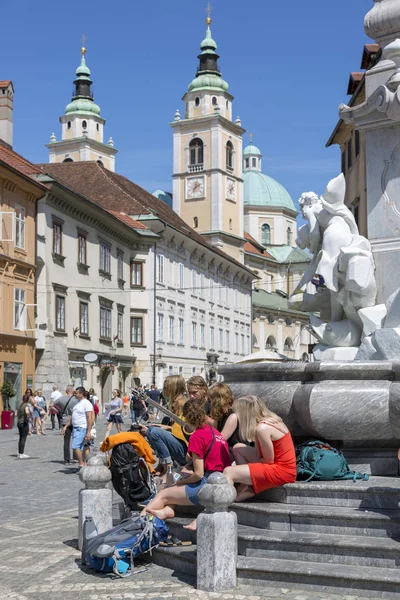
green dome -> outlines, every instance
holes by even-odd
[[[86,62],[84,56],[82,56],[80,65],[79,66],[76,71],[76,76],[79,77],[81,76],[86,77],[90,77],[91,73],[89,68],[87,67]]]
[[[258,171],[246,171],[243,173],[244,185],[244,206],[258,206],[286,208],[294,212],[297,212],[291,197],[287,191],[282,185],[272,178]]]
[[[230,85],[225,81],[218,75],[209,73],[200,75],[193,80],[190,84],[188,88],[189,92],[205,88],[211,89],[215,89],[221,91],[227,91]]]
[[[74,100],[67,105],[65,110],[65,114],[78,113],[86,113],[91,114],[100,115],[100,107],[96,104],[92,100],[84,98],[80,98]]]
[[[243,151],[243,156],[255,155],[257,154],[261,156],[261,152],[259,148],[252,144],[249,144]]]
[[[211,30],[208,28],[206,32],[206,38],[202,41],[200,46],[202,50],[207,49],[214,50],[214,52],[217,48],[217,44],[214,39],[213,39],[211,34]]]

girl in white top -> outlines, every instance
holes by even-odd
[[[110,402],[106,407],[106,417],[108,422],[105,434],[105,438],[109,436],[112,428],[113,422],[116,426],[117,432],[120,433],[121,431],[121,425],[123,422],[121,415],[121,413],[123,406],[123,402],[121,397],[121,393],[118,389],[114,389],[112,393],[112,398]]]

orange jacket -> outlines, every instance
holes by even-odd
[[[104,439],[100,447],[101,452],[106,452],[118,445],[122,443],[130,443],[139,455],[144,458],[152,473],[154,470],[152,465],[156,462],[156,460],[148,443],[140,433],[134,432],[124,432],[115,434]]]

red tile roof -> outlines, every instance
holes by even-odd
[[[246,231],[244,234],[245,239],[247,240],[244,246],[244,251],[261,256],[265,258],[269,258],[275,260],[273,256],[267,252],[267,250],[260,244]]]
[[[148,229],[143,223],[139,222],[123,212],[111,210],[106,211],[108,212],[120,220],[134,229],[143,229],[148,230]]]
[[[39,187],[45,190],[48,188],[45,185],[37,181],[36,176],[44,173],[42,169],[30,162],[6,145],[0,140],[0,165],[2,164],[12,169],[21,175],[31,180]]]
[[[10,80],[0,80],[0,89],[8,88],[7,87],[11,84],[12,86],[12,81]]]
[[[92,201],[106,210],[138,216],[144,215],[149,216],[153,215],[164,222],[207,248],[211,249],[217,254],[241,268],[246,270],[253,275],[250,269],[211,244],[202,236],[183,221],[168,205],[123,176],[112,172],[96,162],[90,161],[86,162],[78,162],[43,164],[42,167],[51,177]]]

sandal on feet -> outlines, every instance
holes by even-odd
[[[174,547],[175,545],[172,541],[171,536],[168,536],[167,540],[162,542],[160,542],[159,546],[164,547]]]
[[[180,539],[173,535],[171,535],[170,538],[174,547],[181,546],[188,546],[192,545],[192,542],[187,540],[185,541],[180,540]]]

